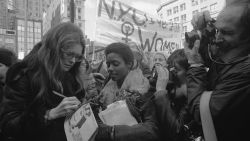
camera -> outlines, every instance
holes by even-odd
[[[190,32],[185,32],[185,38],[186,42],[190,45],[188,46],[191,50],[194,45],[194,43],[195,41],[200,39],[199,34],[198,35],[197,31],[194,30]]]
[[[186,32],[185,34],[185,38],[186,42],[190,45],[188,46],[191,50],[194,45],[194,43],[196,40],[200,40],[200,47],[198,51],[204,61],[204,65],[208,67],[210,66],[211,62],[209,55],[209,48],[214,45],[215,46],[217,45],[216,40],[216,29],[214,25],[214,24],[216,21],[215,19],[211,18],[209,12],[205,11],[205,12],[198,14],[196,18],[191,19],[195,22],[193,23],[194,29],[190,32]]]
[[[179,79],[177,78],[177,74],[175,70],[170,68],[168,68],[169,74],[169,79],[168,83],[166,87],[166,89],[170,94],[172,90],[176,88],[175,87],[180,85]],[[155,66],[152,69],[152,75],[149,79],[149,81],[151,85],[151,86],[156,87],[156,83],[158,78],[158,76]]]

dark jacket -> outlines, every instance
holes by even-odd
[[[4,83],[3,85],[0,81],[0,104],[1,102],[4,94],[3,91]]]
[[[160,137],[162,141],[185,141],[193,139],[201,135],[201,126],[192,121],[193,120],[192,116],[188,113],[187,104],[187,100],[185,96],[177,98],[171,97],[169,93],[166,91],[160,91],[156,93],[155,94],[154,102],[157,120],[159,123]]]
[[[249,138],[250,116],[250,109],[249,111],[250,103],[250,58],[245,56],[250,52],[244,51],[229,57],[228,62],[239,60],[239,61],[229,65],[221,65],[214,62],[207,73],[203,67],[190,68],[187,74],[188,83],[188,103],[190,108],[190,112],[194,115],[195,119],[200,122],[199,103],[200,97],[202,92],[206,90],[213,91],[210,101],[210,108],[218,140],[221,141],[228,141],[243,140]]]
[[[64,118],[60,118],[50,121],[46,121],[44,117],[46,111],[55,107],[62,101],[62,98],[52,93],[52,89],[49,85],[47,86],[51,89],[51,93],[49,93],[46,101],[41,99],[34,101],[39,89],[31,87],[31,79],[33,78],[34,72],[28,69],[25,63],[18,63],[12,67],[8,70],[5,89],[5,94],[0,112],[0,124],[5,138],[16,140],[37,141],[66,141],[66,138],[64,130]],[[67,73],[66,72],[64,80],[62,83],[64,90],[64,96],[76,96],[79,98],[85,95],[81,93],[75,93],[77,84],[76,81],[71,74]]]
[[[153,92],[154,94],[155,90],[150,88],[148,92],[142,96],[135,99],[129,98],[126,99],[127,104],[130,111],[133,116],[137,119],[138,123],[138,124],[132,126],[122,125],[116,125],[115,127],[114,140],[117,141],[158,141],[159,139],[159,135],[158,122],[156,117],[156,113],[155,106],[153,101],[154,97]]]
[[[132,126],[120,125],[116,125],[115,128],[115,141],[158,141],[159,139],[159,135],[158,122],[156,118],[155,108],[152,98],[145,103],[141,109],[140,116],[141,114],[141,122],[137,124]]]
[[[142,96],[136,98],[127,96],[126,98],[126,102],[130,111],[131,114],[135,117],[138,122],[139,123],[132,126],[124,125],[115,125],[114,128],[114,140],[117,141],[158,141],[159,139],[159,135],[158,122],[156,118],[156,113],[155,106],[153,101],[154,95],[153,97],[154,90],[150,88],[149,92]],[[96,141],[111,141],[112,139],[110,138],[111,128],[110,126],[105,125],[103,129],[99,127],[98,133],[96,137]]]

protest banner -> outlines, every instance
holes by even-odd
[[[122,42],[126,43],[130,42],[134,42],[145,52],[155,52],[162,51],[170,53],[177,49],[181,47],[181,25],[176,23],[172,23],[164,21],[162,21],[151,16],[146,13],[115,0],[98,0],[98,8],[96,26],[96,42],[104,46],[114,42]]]
[[[94,116],[93,112],[90,106],[90,104],[84,104],[86,105],[82,105],[73,115],[69,116],[67,116],[64,123],[64,127],[67,139],[67,141],[90,141],[94,140],[94,136],[98,127],[97,123]]]

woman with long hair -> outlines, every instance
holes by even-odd
[[[0,123],[3,134],[5,138],[9,138],[21,140],[51,141],[54,140],[66,141],[66,137],[64,131],[64,117],[77,109],[80,103],[79,99],[84,97],[83,83],[80,79],[79,67],[83,57],[85,46],[82,30],[72,23],[62,23],[48,31],[42,40],[24,60],[11,67],[6,80],[5,94],[0,113]]]

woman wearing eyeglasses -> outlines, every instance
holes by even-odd
[[[1,108],[0,115],[0,123],[3,134],[6,139],[33,141],[66,141],[66,137],[64,131],[64,117],[77,109],[80,102],[79,100],[84,96],[83,83],[80,79],[79,67],[82,60],[85,46],[83,39],[83,34],[80,28],[71,23],[63,23],[49,30],[42,40],[39,47],[35,47],[36,51],[32,51],[24,60],[10,68],[10,70],[7,75],[5,91],[5,94]],[[59,92],[61,96],[54,94]]]

